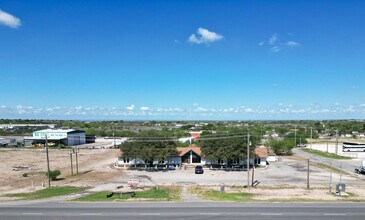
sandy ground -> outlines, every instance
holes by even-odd
[[[50,166],[51,170],[57,169],[61,170],[60,180],[50,182],[54,186],[60,185],[89,186],[96,186],[110,181],[121,176],[122,175],[122,171],[114,169],[115,155],[117,151],[116,149],[81,149],[78,155],[79,167],[79,174],[77,175],[71,176],[70,157],[67,150],[49,149]],[[0,180],[0,196],[3,194],[15,192],[20,192],[32,190],[32,186],[31,182],[33,181],[35,190],[41,188],[41,184],[43,183],[47,184],[47,178],[44,173],[47,171],[46,154],[44,149],[0,149],[0,176],[2,177]],[[28,167],[32,169],[17,171],[13,170],[14,166]],[[76,173],[75,156],[73,156],[74,173]],[[27,173],[27,177],[22,176]]]
[[[127,190],[127,180],[132,179],[140,179],[141,186],[172,185],[218,187],[222,185],[234,189],[247,183],[247,172],[228,171],[213,171],[206,168],[203,175],[195,174],[193,169],[158,172],[139,171],[118,169],[114,168],[116,149],[81,149],[79,155],[79,175],[70,176],[70,157],[67,150],[61,150],[51,149],[50,153],[51,169],[60,169],[62,173],[59,181],[52,181],[53,186],[71,185],[76,186],[89,186],[91,191],[114,191],[117,187],[123,185]],[[330,200],[338,198],[328,194],[329,179],[330,175],[329,170],[320,168],[314,164],[310,164],[310,184],[311,190],[306,190],[307,182],[307,161],[300,156],[283,157],[282,162],[272,162],[269,166],[256,169],[254,179],[260,181],[259,189],[251,189],[256,196],[255,199],[285,199],[289,198],[312,199],[323,199]],[[0,200],[4,194],[20,192],[26,192],[41,188],[41,183],[47,183],[47,179],[44,174],[47,169],[45,149],[0,149],[0,156]],[[346,184],[347,191],[355,194],[357,199],[365,199],[365,181],[343,173],[341,181]],[[335,190],[335,186],[340,180],[340,176],[337,172],[332,174],[332,189]],[[31,170],[14,171],[12,166],[29,166]],[[32,179],[36,188],[32,189],[31,185]],[[28,177],[23,177],[23,173],[29,173]]]

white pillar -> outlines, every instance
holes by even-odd
[[[193,154],[191,149],[190,154],[190,164],[194,163],[193,162],[192,158],[193,160]]]

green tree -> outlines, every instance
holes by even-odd
[[[51,170],[50,172],[50,176],[51,180],[56,180],[59,175],[61,175],[61,171],[59,170]],[[47,172],[45,174],[48,178],[48,172]]]
[[[227,161],[227,166],[230,166],[233,160],[245,160],[247,157],[247,137],[235,137],[238,135],[229,135],[225,134],[225,136],[219,135],[217,133],[215,137],[211,135],[206,137],[204,140],[205,135],[202,135],[202,139],[197,141],[196,143],[201,149],[204,156],[208,159],[212,161],[216,161],[220,160]],[[256,146],[260,141],[258,136],[252,136],[250,139],[251,144],[249,149],[252,155]]]
[[[292,151],[291,151],[294,146],[294,141],[291,139],[287,139],[279,140],[271,139],[266,145],[272,149],[275,153],[275,154],[280,155],[291,155],[292,153]]]
[[[160,161],[169,157],[177,155],[176,147],[177,145],[174,140],[164,135],[163,136],[163,132],[154,130],[147,130],[149,131],[144,131],[139,134],[134,138],[132,138],[120,145],[120,148],[123,153],[123,157],[132,159],[139,158],[143,160],[147,165],[152,166],[155,159],[156,160]]]

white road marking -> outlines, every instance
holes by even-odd
[[[201,215],[221,215],[221,213],[198,213]]]
[[[42,215],[42,213],[22,213],[22,215]]]
[[[80,213],[80,215],[85,216],[98,216],[102,214],[100,213]]]
[[[159,213],[140,213],[140,215],[162,215]]]
[[[281,213],[261,213],[262,216],[280,216],[284,214]]]
[[[344,216],[347,214],[343,213],[325,213],[322,215],[329,216]]]

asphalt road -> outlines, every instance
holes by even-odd
[[[305,158],[309,158],[311,160],[315,162],[322,163],[329,165],[332,163],[332,166],[339,169],[342,167],[342,170],[347,173],[355,176],[359,178],[365,179],[365,176],[356,174],[354,172],[355,167],[357,167],[361,165],[362,161],[362,159],[342,160],[338,160],[330,159],[315,155],[308,153],[297,148],[296,148],[292,150],[294,154]]]
[[[365,219],[365,203],[216,203],[211,202],[201,203],[196,202],[194,203],[32,203],[28,204],[14,203],[8,204],[0,203],[0,220],[25,219],[37,220],[40,219],[122,219],[220,219],[248,219],[253,220],[276,219],[309,219],[338,220],[342,219],[361,220]]]

